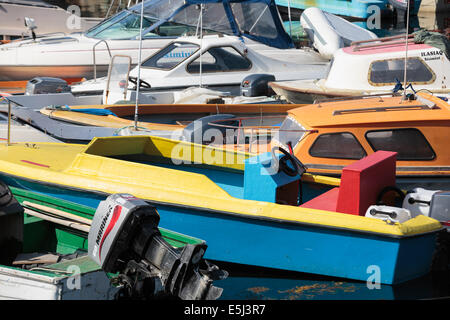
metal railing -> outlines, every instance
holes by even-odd
[[[94,81],[96,81],[97,77],[97,73],[96,56],[96,48],[100,43],[104,42],[107,48],[110,58],[111,60],[112,56],[112,55],[108,44],[106,40],[103,39],[94,44],[92,53],[93,51],[93,56],[94,74]]]

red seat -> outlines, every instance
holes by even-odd
[[[311,208],[332,211],[357,215],[364,215],[369,206],[375,204],[378,196],[382,189],[388,186],[395,186],[396,160],[397,152],[378,151],[370,155],[343,168],[341,179],[340,187],[331,190],[301,205],[301,207]]]

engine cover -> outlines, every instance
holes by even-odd
[[[144,216],[151,217],[154,223],[155,232],[158,232],[157,228],[159,221],[159,215],[154,207],[149,205],[144,201],[129,194],[113,194],[103,201],[99,205],[94,216],[88,238],[88,249],[90,257],[107,272],[115,272],[117,267],[115,266],[117,259],[125,250],[131,246],[132,237],[135,236],[134,231],[138,226],[138,222],[139,218]],[[131,217],[131,221],[127,220]]]

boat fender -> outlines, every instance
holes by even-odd
[[[367,210],[365,216],[367,217],[379,219],[391,223],[402,223],[410,219],[411,219],[411,214],[409,210],[402,208],[395,207],[382,205],[371,205]]]
[[[333,56],[334,52],[345,46],[342,37],[338,35],[336,31],[332,26],[323,11],[317,8],[307,8],[300,17],[300,22],[312,43],[313,47],[318,50],[323,57],[330,60]]]

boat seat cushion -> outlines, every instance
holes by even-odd
[[[300,206],[300,207],[324,210],[331,211],[335,212],[336,210],[337,201],[339,193],[339,189],[340,188],[336,187],[308,201]]]
[[[377,198],[381,191],[386,187],[391,186],[395,186],[396,160],[397,152],[378,151],[370,155],[345,167],[342,172],[341,181],[339,188],[335,188],[301,205],[302,207],[319,209],[364,216],[369,206],[376,204]]]

